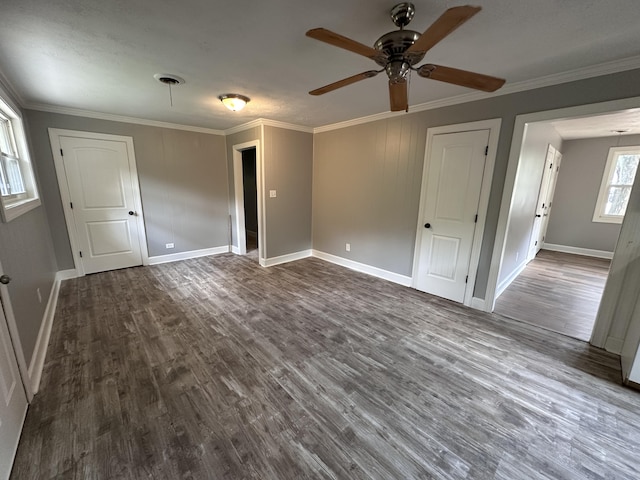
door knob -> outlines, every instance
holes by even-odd
[[[431,228],[431,224],[429,223],[425,223],[424,227],[428,229]]]
[[[7,275],[4,275],[0,276],[0,283],[3,284],[7,285],[8,284],[11,282],[11,277],[10,277]]]
[[[136,214],[135,213],[134,211],[129,211],[128,214],[132,216]]]

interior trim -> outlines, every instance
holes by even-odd
[[[386,280],[408,287],[410,287],[412,282],[412,278],[404,275],[399,274],[341,257],[313,249],[312,252],[312,256],[359,272],[367,274]]]
[[[37,103],[25,103],[22,108],[33,110],[76,116],[117,122],[151,126],[155,127],[181,130],[218,135],[225,135],[224,131],[209,128],[185,125],[159,121],[127,116],[104,113],[87,110]]]
[[[224,253],[229,253],[230,249],[229,245],[223,245],[223,246],[182,252],[171,254],[149,257],[148,265],[154,265],[195,258],[212,255],[216,255]]]
[[[226,136],[262,125],[313,133],[320,133],[384,119],[405,115],[405,112],[385,112],[318,127],[303,126],[261,118],[224,130],[178,124],[72,108],[39,103],[24,102],[15,89],[8,86],[7,89],[11,91],[21,107],[26,109],[56,113],[121,122],[190,131]],[[474,92],[411,106],[411,113],[415,113],[484,99],[499,96],[601,76],[640,68],[640,55],[632,57],[541,77],[535,79],[507,84],[495,93]],[[1,82],[7,84],[6,79],[0,77]]]
[[[55,276],[55,279],[51,288],[50,293],[34,349],[28,369],[28,375],[32,394],[34,395],[38,392],[44,365],[57,304],[60,287],[62,281],[58,271]]]
[[[640,68],[640,56],[623,59],[552,75],[545,76],[530,80],[512,83],[507,83],[504,87],[493,93],[475,92],[410,106],[410,113],[414,113],[500,96],[581,80]],[[314,133],[320,133],[399,116],[406,112],[384,112],[376,114],[314,128]]]
[[[270,258],[264,259],[260,258],[260,265],[264,267],[269,267],[290,262],[310,257],[312,256],[312,249],[301,251]]]
[[[555,244],[551,244],[544,242],[541,249],[546,250],[560,252],[585,256],[601,258],[606,259],[612,259],[614,252],[591,249],[562,245]]]

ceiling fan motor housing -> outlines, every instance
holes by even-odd
[[[409,30],[396,30],[388,33],[380,37],[374,44],[374,48],[384,54],[384,57],[375,60],[380,66],[384,67],[390,80],[397,80],[406,76],[412,66],[419,62],[424,58],[425,54],[422,52],[410,55],[405,55],[406,50],[410,47],[420,38],[421,33]]]

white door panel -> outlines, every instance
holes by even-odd
[[[18,365],[13,348],[3,308],[0,308],[0,479],[8,479],[17,447],[27,407],[27,398],[20,377]]]
[[[140,234],[136,217],[140,212],[136,211],[136,189],[126,142],[67,136],[59,136],[63,154],[63,163],[69,191],[78,244],[85,274],[133,266],[142,265],[142,258]]]
[[[530,247],[527,260],[531,262],[542,247],[548,223],[548,218],[551,206],[551,201],[553,196],[561,154],[549,143],[545,160],[544,169],[539,191],[530,242]]]
[[[420,290],[460,302],[464,301],[482,182],[489,136],[489,130],[474,131],[434,135],[428,159],[427,186],[425,198],[423,222],[425,226],[422,236],[417,273],[416,288]]]

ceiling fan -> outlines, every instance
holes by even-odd
[[[369,70],[311,91],[310,95],[321,95],[362,80],[376,76],[379,72],[386,71],[389,81],[390,111],[408,111],[408,91],[407,78],[412,69],[422,77],[489,92],[497,90],[505,83],[504,79],[449,67],[432,64],[425,64],[418,67],[413,67],[424,58],[426,52],[481,10],[479,6],[460,6],[447,9],[422,35],[418,32],[404,29],[411,21],[415,13],[415,6],[411,3],[405,2],[396,5],[391,10],[390,15],[393,22],[400,29],[385,34],[376,41],[373,48],[323,28],[315,28],[306,32],[307,36],[367,57],[375,61],[383,69],[377,70]]]

